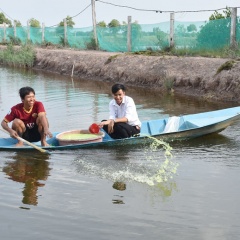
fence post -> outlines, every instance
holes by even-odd
[[[237,46],[236,35],[236,31],[237,15],[237,8],[231,8],[231,24],[230,39],[230,47],[232,48],[236,48]]]
[[[14,21],[14,37],[16,40],[16,21]]]
[[[29,19],[27,22],[27,40],[30,41],[30,28]]]
[[[46,24],[42,23],[42,43],[46,42],[45,41],[45,25]]]
[[[95,0],[91,0],[92,8],[92,17],[93,29],[94,39],[96,47],[97,50],[98,48],[98,41],[97,36],[96,23],[96,19],[95,4]]]
[[[6,23],[3,23],[4,27],[4,34],[3,39],[5,43],[6,41]]]
[[[67,21],[65,17],[64,22],[64,46],[66,46],[67,42]]]
[[[132,33],[131,29],[132,31],[131,27],[132,17],[130,16],[128,16],[128,22],[127,37],[127,46],[128,52],[131,52],[132,50]]]
[[[170,34],[169,39],[170,37],[169,41],[170,45],[170,48],[174,47],[174,13],[170,13]]]

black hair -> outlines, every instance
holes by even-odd
[[[19,94],[22,100],[23,99],[24,99],[27,94],[28,96],[31,92],[34,93],[35,96],[35,92],[33,88],[29,87],[23,87],[19,89]]]
[[[124,93],[126,90],[126,89],[124,85],[122,84],[114,84],[112,87],[112,93],[114,94],[120,90],[122,90]]]

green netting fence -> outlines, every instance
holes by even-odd
[[[177,49],[202,50],[216,50],[230,46],[231,17],[225,19],[197,22],[179,22],[175,21],[174,26],[174,47]],[[17,39],[24,43],[30,41],[34,44],[40,44],[38,45],[49,43],[56,45],[64,45],[66,42],[68,47],[79,49],[93,49],[94,45],[93,31],[93,27],[80,28],[48,27],[43,28],[23,27],[10,28],[0,28],[0,43],[8,42],[12,39]],[[162,22],[164,23],[150,24],[143,24],[131,23],[131,29],[130,40],[132,52],[150,50],[164,50],[170,46],[170,22]],[[102,50],[112,52],[129,52],[128,24],[117,27],[97,27],[97,37],[99,49]],[[240,46],[240,17],[237,17],[236,30],[236,41]]]

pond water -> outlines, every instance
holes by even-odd
[[[165,150],[162,145],[153,150],[151,146],[122,146],[110,148],[55,151],[49,156],[36,151],[28,152],[0,152],[0,227],[1,239],[7,240],[20,238],[26,240],[108,239],[179,239],[187,240],[218,239],[239,239],[240,229],[239,207],[240,197],[239,185],[240,177],[240,121],[219,134],[215,134],[188,141],[170,143],[172,157],[168,157],[169,163],[165,164]],[[106,82],[75,79],[51,74],[17,69],[0,68],[0,118],[2,119],[14,104],[21,102],[17,91],[23,86],[32,86],[36,92],[36,98],[44,103],[52,132],[58,132],[76,129],[86,129],[94,122],[98,122],[108,117],[108,104],[111,98],[110,90],[111,84]],[[231,107],[237,105],[229,103],[211,103],[191,98],[168,94],[164,95],[152,90],[130,87],[126,93],[134,98],[141,120],[155,119],[167,116],[201,112]],[[167,181],[161,183],[151,181],[157,172]],[[5,133],[1,132],[0,137],[6,137]]]

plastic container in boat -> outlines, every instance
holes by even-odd
[[[102,139],[104,135],[104,133],[100,131],[99,133],[95,134],[91,133],[87,130],[69,130],[71,131],[67,131],[60,133],[56,135],[56,139],[58,140],[60,146],[70,145],[74,145],[90,143],[98,142],[102,142]]]

